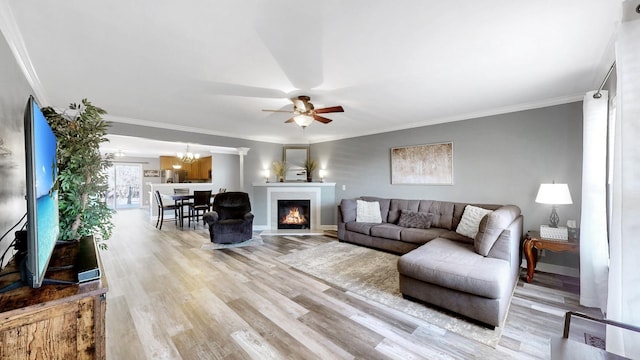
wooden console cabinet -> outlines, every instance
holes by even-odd
[[[0,294],[0,359],[106,359],[105,328],[106,294],[108,289],[106,279],[103,271],[101,279],[77,285],[45,285],[37,289],[25,286]],[[69,264],[77,254],[77,244],[69,244],[56,247],[49,267],[62,267]],[[10,274],[18,270],[14,259],[0,274],[0,289],[20,279],[20,274]],[[73,269],[49,273],[46,277],[60,280],[75,281],[77,276]]]

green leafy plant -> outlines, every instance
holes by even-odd
[[[42,111],[56,136],[58,141],[57,159],[58,163],[58,177],[54,186],[58,188],[59,204],[60,232],[60,240],[74,240],[86,236],[93,235],[101,249],[107,248],[104,241],[110,238],[113,230],[112,217],[113,211],[108,208],[104,196],[108,188],[107,170],[111,165],[111,156],[102,157],[99,150],[100,144],[107,141],[106,136],[109,125],[101,116],[107,112],[93,105],[88,99],[83,99],[80,104],[73,103],[69,105],[69,112],[59,113],[51,107],[42,108]]]

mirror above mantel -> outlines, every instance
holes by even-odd
[[[292,146],[288,145],[283,147],[283,163],[287,165],[287,171],[285,177],[285,181],[306,181],[306,173],[304,165],[309,159],[309,146]]]

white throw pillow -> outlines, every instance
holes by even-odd
[[[460,234],[468,237],[474,239],[478,231],[480,222],[484,216],[492,212],[492,210],[489,210],[478,207],[467,205],[463,213],[461,220],[456,229],[456,232]]]
[[[361,200],[357,200],[356,217],[356,222],[376,223],[380,223],[382,222],[379,202],[369,202]]]

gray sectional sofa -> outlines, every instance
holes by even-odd
[[[521,258],[521,243],[523,236],[523,218],[518,207],[514,205],[493,205],[421,200],[390,199],[373,197],[362,197],[358,199],[343,199],[338,208],[338,240],[399,254],[398,268],[401,292],[403,296],[439,306],[492,326],[500,326],[506,315],[519,274]],[[467,205],[492,211],[481,219],[474,239],[456,232]],[[357,221],[357,200],[361,200],[371,205],[378,202],[380,210],[380,221],[372,222]]]

